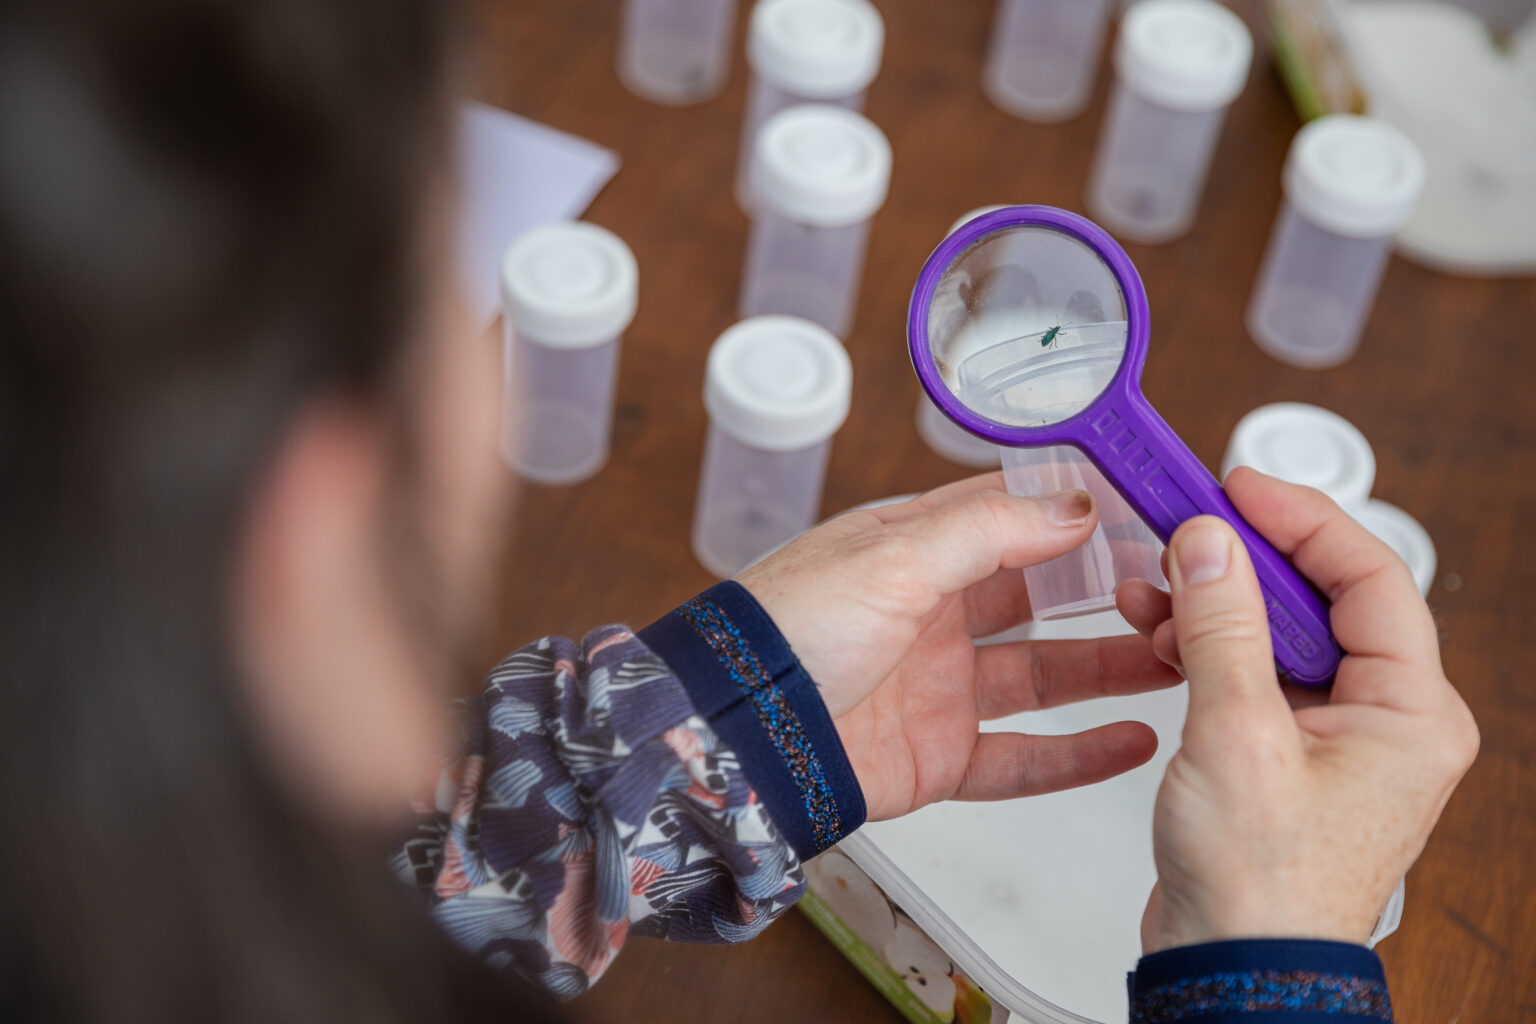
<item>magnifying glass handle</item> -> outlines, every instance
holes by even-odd
[[[1310,688],[1331,684],[1342,656],[1329,626],[1328,603],[1295,567],[1241,517],[1213,476],[1138,392],[1113,399],[1106,394],[1089,410],[1076,440],[1107,478],[1165,543],[1181,523],[1201,513],[1218,516],[1232,525],[1247,546],[1266,603],[1277,669],[1289,682]]]

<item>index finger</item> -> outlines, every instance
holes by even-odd
[[[984,491],[1005,491],[1006,487],[1003,471],[996,470],[961,479],[920,494],[905,501],[876,507],[866,510],[884,523],[889,524],[911,518],[935,507]]]
[[[886,555],[905,572],[905,584],[935,589],[938,594],[954,593],[990,577],[1000,569],[1018,569],[1055,558],[1083,544],[1097,525],[1097,509],[1088,491],[1072,490],[1026,498],[982,488],[955,500],[945,501],[889,525],[884,537],[901,547]],[[902,589],[900,576],[891,578],[892,589]]]
[[[1433,670],[1429,675],[1412,674],[1392,691],[1406,697],[1403,687],[1413,685],[1409,678],[1430,686],[1440,668],[1436,626],[1406,564],[1385,544],[1321,493],[1241,468],[1230,473],[1224,486],[1231,501],[1250,523],[1333,601],[1330,619],[1334,635],[1347,656],[1382,660]],[[1350,683],[1366,674],[1341,671],[1334,693],[1350,700]]]

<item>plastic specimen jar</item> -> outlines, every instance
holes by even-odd
[[[1373,449],[1363,434],[1343,416],[1313,405],[1285,402],[1261,406],[1244,415],[1232,432],[1222,463],[1222,477],[1238,466],[1247,466],[1274,477],[1320,490],[1353,515],[1365,506],[1374,484],[1376,464]]]
[[[1125,13],[1114,53],[1116,79],[1088,183],[1087,202],[1091,215],[1122,238],[1147,243],[1165,242],[1185,233],[1194,221],[1227,107],[1243,89],[1252,60],[1253,40],[1241,19],[1213,0],[1144,0]]]
[[[800,317],[764,316],[741,321],[724,332],[715,342],[708,357],[704,398],[710,420],[693,524],[692,547],[701,564],[721,578],[731,577],[763,555],[802,532],[817,520],[832,437],[847,417],[851,396],[851,364],[841,343],[829,331]]]
[[[935,405],[926,392],[919,388],[916,410],[916,427],[921,438],[936,453],[958,464],[980,468],[996,468],[1000,463],[999,449],[996,444],[976,436],[958,426]],[[978,216],[1003,207],[999,205],[989,205],[974,209],[964,214],[951,225],[946,234],[951,234],[961,226]]]
[[[1421,594],[1426,596],[1432,586],[1437,566],[1437,554],[1432,539],[1422,525],[1405,511],[1384,501],[1372,499],[1354,514],[1359,522],[1390,547],[1405,561]]]
[[[621,336],[636,312],[638,273],[632,252],[616,235],[593,224],[563,221],[527,232],[509,247],[501,267],[504,335],[504,398],[500,447],[507,462],[525,478],[541,483],[570,484],[596,475],[607,459]]]
[[[1041,122],[1065,121],[1081,113],[1089,103],[1110,5],[1108,0],[999,0],[983,72],[983,87],[993,102],[1005,111],[1026,120]]]
[[[829,104],[800,104],[777,113],[765,122],[755,142],[752,177],[755,203],[747,247],[739,306],[741,317],[781,313],[811,319],[841,337],[847,335],[853,318],[867,241],[869,220],[886,199],[891,167],[891,148],[879,129],[860,114]]]
[[[751,212],[751,166],[755,139],[763,122],[784,108],[806,102],[826,102],[861,112],[866,90],[878,72],[883,54],[884,26],[878,11],[866,0],[761,0],[753,10],[745,52],[752,72],[742,132],[735,189],[740,208]]]
[[[618,59],[618,75],[629,90],[647,100],[668,105],[683,105],[705,101],[721,91],[728,75],[731,43],[737,0],[624,0]]]
[[[1259,346],[1280,361],[1302,367],[1318,368],[1341,364],[1355,352],[1390,253],[1393,237],[1411,217],[1424,184],[1424,162],[1412,140],[1382,121],[1339,113],[1314,120],[1302,128],[1291,145],[1283,173],[1284,198],[1247,311],[1247,328]]]
[[[1000,449],[1008,490],[1016,495],[1033,496],[1068,489],[1088,490],[1098,506],[1099,523],[1084,545],[1059,557],[1023,570],[1034,620],[1043,621],[1113,609],[1116,586],[1125,579],[1140,578],[1162,587],[1166,584],[1159,565],[1163,544],[1082,452],[1072,446]],[[1038,379],[1033,387],[1050,391],[1066,403],[1086,403],[1098,395],[1115,373],[1123,351],[1117,344],[1073,349],[1032,360],[1030,376]],[[1025,378],[1014,376],[1015,386],[1023,385]]]

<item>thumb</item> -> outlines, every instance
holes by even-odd
[[[1190,684],[1189,727],[1195,727],[1236,702],[1263,714],[1284,713],[1289,719],[1289,708],[1280,689],[1274,667],[1268,619],[1263,599],[1244,543],[1227,523],[1213,516],[1199,516],[1181,525],[1169,542],[1169,560],[1173,623],[1183,667]],[[1217,715],[1229,726],[1232,720],[1225,714]]]
[[[1160,946],[1162,890],[1160,881],[1155,883],[1149,895],[1140,924],[1140,933],[1143,956],[1159,950]]]

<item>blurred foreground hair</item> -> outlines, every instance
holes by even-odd
[[[422,304],[426,192],[446,174],[452,4],[434,0],[38,0],[0,7],[0,607],[0,812],[0,1015],[8,1019],[119,1021],[392,1021],[511,1017],[503,988],[457,958],[410,897],[387,880],[381,853],[312,819],[272,780],[244,720],[227,631],[232,551],[249,488],[295,411],[322,393],[385,404]]]

